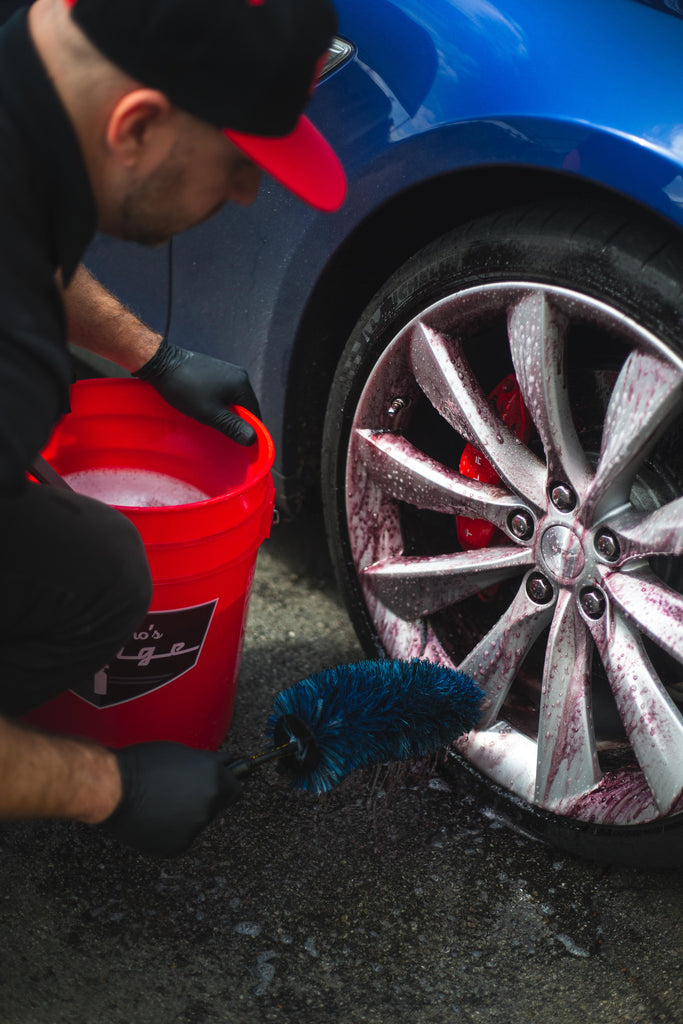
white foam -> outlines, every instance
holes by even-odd
[[[173,506],[192,503],[208,499],[210,495],[188,483],[158,472],[141,469],[120,469],[98,468],[79,471],[64,476],[64,478],[75,491],[108,504],[129,507],[154,507]]]

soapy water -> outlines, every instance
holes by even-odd
[[[107,504],[125,507],[161,507],[183,505],[206,500],[212,496],[186,482],[162,473],[141,469],[127,469],[97,468],[79,471],[64,475],[65,481],[77,492],[101,501]]]

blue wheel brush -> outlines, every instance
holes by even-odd
[[[321,793],[331,789],[353,770],[386,761],[402,761],[432,753],[473,728],[479,719],[484,695],[468,675],[424,660],[415,659],[408,661],[377,660],[330,668],[306,679],[276,696],[265,733],[274,743],[275,748],[255,758],[232,763],[232,770],[239,776],[249,774],[255,766],[279,758],[282,771],[289,776],[295,788]]]

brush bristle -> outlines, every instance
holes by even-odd
[[[410,759],[432,753],[473,728],[479,719],[484,694],[468,675],[418,658],[408,661],[378,660],[328,668],[276,696],[266,731],[271,738],[277,722],[284,714],[293,714],[308,724],[320,747],[320,762],[309,774],[288,766],[293,786],[319,793],[333,789],[349,772],[366,765]]]

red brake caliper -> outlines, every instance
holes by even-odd
[[[518,438],[525,444],[529,441],[532,431],[531,419],[524,405],[515,375],[511,373],[498,384],[489,397],[489,401],[494,404],[503,422],[512,429]],[[457,516],[456,523],[458,539],[463,550],[478,549],[497,544],[504,535],[486,520]],[[463,451],[459,466],[459,472],[465,477],[492,484],[498,483],[500,478],[488,460],[469,442]],[[494,596],[498,586],[493,586],[482,592],[480,595],[484,601]]]

